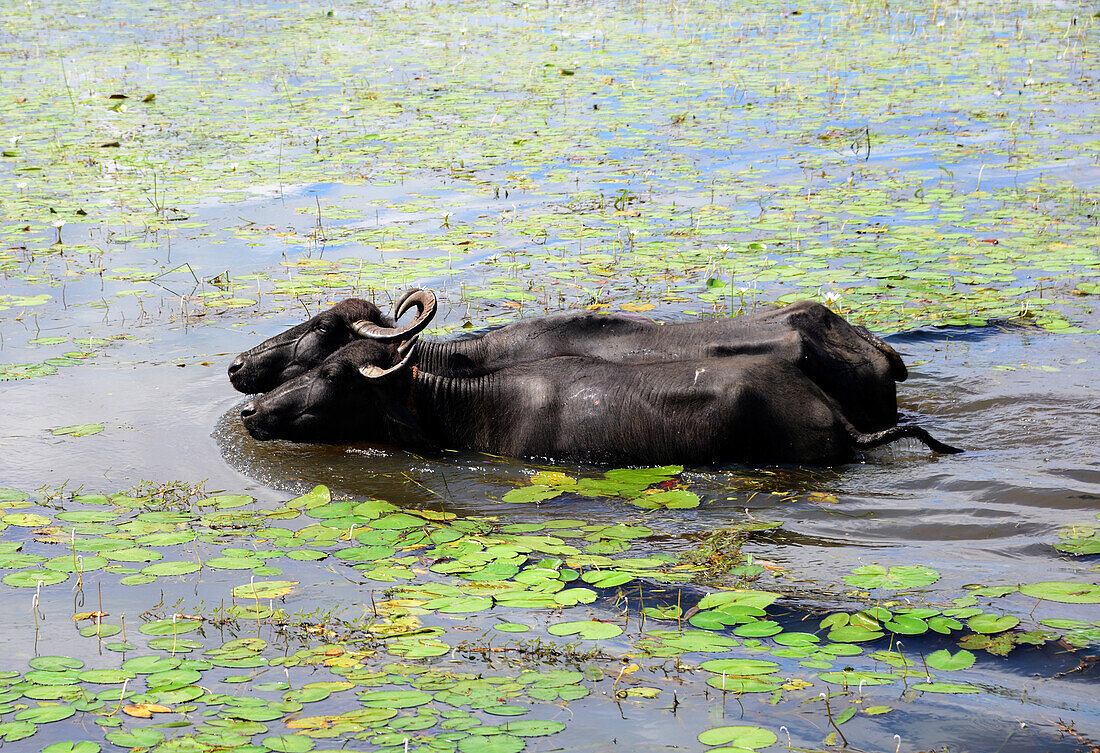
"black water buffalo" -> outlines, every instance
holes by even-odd
[[[420,342],[415,353],[417,369],[442,376],[472,377],[556,356],[593,357],[607,362],[636,363],[740,355],[770,355],[797,367],[838,403],[849,421],[863,432],[892,427],[897,422],[896,382],[906,380],[907,371],[898,353],[863,327],[853,326],[821,304],[803,300],[790,305],[739,317],[667,324],[630,316],[575,312],[522,320],[468,338]],[[399,328],[372,303],[351,298],[238,356],[229,369],[231,382],[242,392],[265,392],[313,367],[341,347],[359,338],[384,342],[394,356],[398,342],[410,339],[425,328],[437,309],[433,294],[413,289],[398,302],[397,319],[415,306],[417,315],[412,324]]]
[[[319,365],[246,404],[240,411],[245,427],[254,438],[333,443],[361,441],[421,449],[467,449],[511,456],[622,464],[708,464],[728,461],[827,465],[850,461],[861,451],[904,437],[918,438],[939,453],[957,452],[915,425],[895,426],[869,433],[854,428],[837,402],[792,362],[771,354],[623,363],[573,356],[558,356],[512,365],[479,376],[453,377],[422,371],[415,365],[414,344],[403,345],[398,364],[385,344],[367,340],[349,343]]]

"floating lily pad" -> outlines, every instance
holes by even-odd
[[[972,666],[975,661],[975,656],[970,652],[965,650],[961,650],[955,654],[951,654],[948,650],[938,650],[928,655],[927,660],[929,666],[937,670],[950,671],[966,669]]]
[[[199,563],[189,562],[172,561],[168,562],[157,562],[142,568],[141,572],[143,575],[156,577],[163,576],[179,576],[197,572],[200,568]]]
[[[29,722],[35,724],[41,724],[59,721],[72,717],[77,711],[72,707],[67,705],[48,705],[25,709],[15,714],[15,719],[18,721]]]
[[[731,745],[741,748],[753,750],[769,746],[777,742],[778,738],[774,733],[764,728],[744,725],[736,725],[709,729],[699,734],[698,739],[700,743],[710,746],[721,745]]]
[[[588,620],[564,622],[550,625],[547,630],[553,635],[562,636],[576,635],[581,638],[589,640],[596,640],[612,638],[622,634],[622,628],[615,624]]]
[[[895,590],[925,586],[936,582],[939,578],[939,573],[932,568],[921,566],[895,566],[887,568],[879,565],[868,565],[854,569],[851,575],[844,576],[844,581],[853,587],[870,589],[879,588]]]
[[[1061,581],[1047,581],[1044,582],[1020,586],[1020,592],[1026,595],[1041,599],[1063,603],[1100,603],[1100,585],[1085,583],[1077,583]]]
[[[298,584],[298,581],[256,581],[256,582],[237,586],[233,588],[232,594],[238,598],[271,599],[280,598],[291,593]]]
[[[188,619],[162,619],[145,623],[140,627],[140,631],[146,635],[159,636],[167,636],[185,634],[199,629],[201,625],[200,621]]]
[[[965,684],[935,682],[937,683],[922,683],[911,686],[914,690],[942,694],[971,694],[980,693],[981,689],[977,687]]]
[[[54,585],[65,581],[69,578],[69,574],[52,570],[26,570],[10,573],[1,579],[3,583],[11,586],[29,588]]]
[[[981,614],[970,618],[967,624],[970,629],[977,633],[986,634],[1000,633],[1013,628],[1017,626],[1020,622],[1017,617],[1009,615],[1003,616],[999,616],[988,614]]]
[[[50,524],[50,519],[41,515],[29,513],[9,513],[0,518],[3,523],[14,526],[32,528],[41,527]]]
[[[55,436],[63,436],[82,437],[97,434],[104,430],[104,426],[100,424],[81,424],[55,428],[50,431]]]

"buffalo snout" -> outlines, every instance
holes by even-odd
[[[256,413],[256,409],[255,405],[253,401],[249,401],[241,407],[240,414],[242,419],[247,418],[252,416]]]

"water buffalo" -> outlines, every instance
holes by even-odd
[[[838,404],[797,366],[773,354],[619,363],[577,356],[559,356],[512,365],[477,376],[453,377],[422,371],[415,365],[414,344],[403,345],[398,363],[384,344],[366,340],[351,342],[317,366],[247,403],[240,411],[245,427],[254,438],[333,443],[361,441],[421,449],[465,449],[513,456],[621,464],[708,464],[728,461],[827,465],[850,461],[861,451],[904,437],[918,438],[938,453],[958,452],[914,425],[894,426],[867,434],[854,427]]]
[[[518,321],[468,338],[421,342],[415,350],[419,371],[454,377],[476,376],[555,356],[578,356],[623,363],[739,355],[770,355],[795,365],[839,404],[848,420],[863,432],[892,427],[897,422],[896,382],[906,380],[907,371],[898,353],[863,327],[854,326],[819,303],[801,302],[740,317],[668,324],[622,315],[573,312]],[[372,303],[358,299],[347,300],[238,356],[229,368],[231,382],[243,393],[265,392],[315,366],[344,345],[361,338],[385,342],[393,355],[399,342],[410,339],[427,326],[436,311],[436,299],[429,291],[411,290],[397,303],[397,318],[415,307],[418,314],[410,325],[398,327]]]

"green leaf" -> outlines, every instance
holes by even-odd
[[[972,666],[975,662],[975,656],[970,651],[962,650],[953,655],[948,650],[944,649],[933,652],[927,656],[927,661],[928,665],[936,670],[950,671],[966,669]]]
[[[291,500],[286,503],[286,507],[294,509],[308,509],[331,503],[331,495],[329,489],[323,485],[318,485],[309,492]]]
[[[359,695],[361,705],[371,708],[396,709],[417,707],[429,703],[432,699],[432,695],[426,692],[412,690],[408,691],[367,691]]]
[[[728,659],[714,659],[703,662],[700,667],[705,670],[711,672],[736,676],[749,676],[773,674],[778,671],[780,665],[774,662],[758,659],[751,659],[732,658]]]
[[[50,723],[67,719],[75,714],[76,710],[70,706],[64,705],[48,705],[25,709],[15,714],[15,719],[18,721],[28,722],[36,724]]]
[[[1095,584],[1058,581],[1047,581],[1038,583],[1020,586],[1020,592],[1031,597],[1062,603],[1100,603],[1100,585]]]
[[[969,619],[967,624],[970,629],[977,633],[984,634],[993,634],[1003,632],[1017,626],[1020,622],[1017,617],[1009,615],[999,617],[995,615],[982,613]]]
[[[0,520],[9,525],[20,527],[35,528],[45,526],[50,523],[50,518],[41,515],[28,513],[11,513],[3,516]]]
[[[770,605],[780,597],[780,593],[752,590],[735,590],[711,593],[704,597],[698,604],[699,610],[714,609],[725,611],[732,607],[752,607],[763,609]]]
[[[971,685],[963,684],[947,683],[937,682],[935,683],[928,683],[918,684],[911,686],[914,690],[928,692],[946,694],[973,694],[982,692],[980,688]]]
[[[22,721],[12,721],[8,722],[0,723],[0,738],[5,742],[14,742],[30,736],[37,732],[37,726],[33,723]]]
[[[473,734],[458,741],[458,750],[462,753],[517,753],[525,747],[524,741],[518,737],[507,734],[479,735]]]
[[[851,575],[844,576],[843,580],[854,587],[867,589],[882,588],[894,590],[904,589],[930,585],[939,579],[939,573],[931,568],[923,566],[895,566],[888,569],[878,565],[868,565],[854,569]]]
[[[139,629],[143,634],[155,636],[163,636],[178,635],[197,630],[201,627],[201,622],[197,620],[183,619],[162,619],[149,622],[142,625]]]
[[[64,656],[38,656],[29,660],[28,664],[33,668],[38,670],[53,671],[59,671],[82,668],[85,663],[81,660],[76,658]]]
[[[737,677],[725,675],[717,675],[707,679],[706,684],[717,689],[727,692],[740,693],[769,693],[779,689],[781,684],[773,681],[752,677]]]
[[[63,742],[53,743],[42,748],[41,753],[98,753],[101,749],[100,745],[96,743],[88,741],[70,742],[72,741],[61,741]]]
[[[740,725],[713,728],[705,731],[698,735],[699,742],[707,746],[724,745],[731,745],[752,750],[769,746],[777,742],[778,738],[775,733],[760,727]]]
[[[69,574],[52,570],[28,570],[10,573],[2,578],[2,582],[10,586],[30,588],[36,588],[40,585],[49,586],[64,582],[69,578]]]
[[[519,737],[533,737],[546,736],[558,733],[567,727],[564,723],[552,720],[527,719],[507,722],[499,726],[501,731]]]
[[[134,679],[134,674],[125,670],[103,669],[92,669],[80,671],[79,676],[82,681],[99,684],[120,684],[130,679]]]
[[[271,736],[264,738],[262,742],[264,746],[270,750],[280,753],[306,753],[315,747],[315,743],[311,738],[298,734],[284,734],[286,735]]]
[[[698,507],[701,501],[698,495],[683,489],[676,489],[663,491],[652,494],[644,494],[629,500],[631,504],[646,509],[688,509]]]
[[[560,495],[562,490],[536,484],[529,486],[510,490],[503,495],[502,500],[507,503],[535,503],[551,499]]]
[[[854,625],[847,625],[847,626],[836,628],[830,631],[827,636],[827,640],[839,643],[851,643],[875,640],[882,637],[885,633]]]
[[[205,507],[210,506],[216,509],[230,509],[244,506],[253,502],[253,498],[247,495],[234,494],[232,495],[222,495],[205,498],[193,503],[198,507]]]
[[[82,424],[55,428],[50,431],[55,436],[63,436],[82,437],[97,434],[104,430],[104,426],[100,424]]]
[[[553,635],[562,636],[576,635],[582,639],[593,640],[607,639],[616,637],[622,633],[622,628],[615,624],[588,620],[557,623],[550,625],[547,631]]]
[[[141,573],[145,575],[158,577],[163,576],[179,576],[197,572],[200,568],[199,563],[178,561],[172,561],[168,562],[157,562],[142,568]]]
[[[298,581],[256,581],[251,583],[237,586],[233,588],[232,595],[238,598],[269,599],[281,598],[291,593],[298,584]]]

